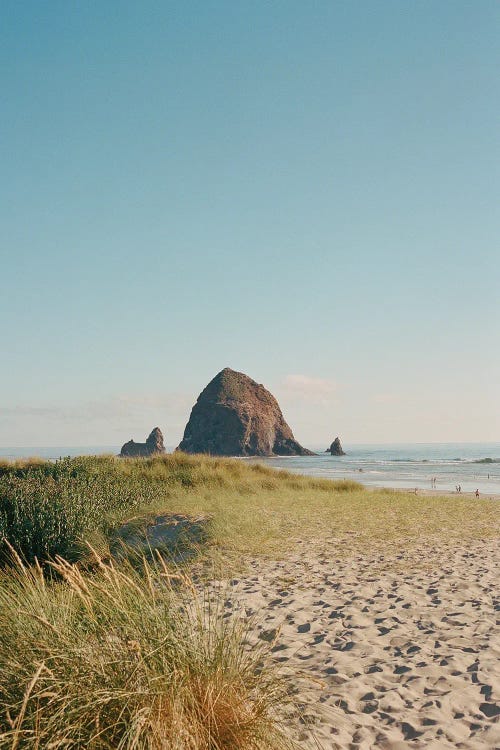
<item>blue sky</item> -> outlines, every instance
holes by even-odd
[[[274,391],[298,439],[316,445],[340,434],[346,442],[448,441],[500,440],[499,256],[499,4],[495,2],[246,2],[4,2],[0,7],[1,163],[0,223],[2,352],[0,375],[0,446],[114,444],[143,437],[159,423],[169,444],[178,443],[198,391],[225,365],[245,372]]]

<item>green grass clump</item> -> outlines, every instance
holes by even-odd
[[[14,465],[10,472],[6,466],[0,476],[0,541],[0,560],[5,551],[7,542],[28,562],[41,561],[59,555],[72,560],[81,554],[80,544],[88,534],[105,531],[110,516],[130,512],[131,508],[149,505],[159,498],[159,488],[154,484],[130,478],[126,480],[113,471],[106,471],[107,460],[81,459],[67,459],[54,463],[27,464],[23,466]]]
[[[77,566],[60,559],[53,566],[58,578],[48,581],[40,567],[26,567],[19,561],[0,576],[0,749],[11,750],[19,748],[72,748],[145,750],[280,750],[289,746],[276,721],[276,708],[286,700],[286,691],[267,664],[263,645],[254,651],[244,648],[245,628],[236,621],[224,617],[224,592],[203,596],[186,577],[173,573],[159,561],[155,566],[144,562],[142,570],[100,562],[97,572],[85,575]]]

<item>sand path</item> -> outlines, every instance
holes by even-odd
[[[284,561],[251,560],[249,575],[232,581],[234,593],[227,602],[228,608],[259,620],[258,637],[273,642],[273,657],[283,672],[293,674],[303,712],[294,735],[301,747],[350,750],[421,748],[428,750],[440,748],[487,749],[500,748],[500,544],[498,540],[470,543],[466,549],[429,543],[407,552],[368,555],[353,553],[349,558],[338,558],[336,541],[314,548],[304,543]]]

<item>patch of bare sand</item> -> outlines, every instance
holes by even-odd
[[[460,498],[460,499],[465,498],[471,499],[473,503],[476,498],[475,492],[464,492],[448,491],[436,488],[434,489],[417,487],[417,495],[445,497]],[[500,495],[493,493],[480,491],[480,500],[500,500]],[[380,491],[381,488],[365,485],[364,484],[365,489],[372,491]],[[410,488],[406,490],[398,490],[412,494],[414,493]],[[394,488],[383,488],[395,492]]]
[[[350,750],[421,748],[456,748],[471,750],[500,748],[500,595],[499,584],[500,542],[489,539],[458,548],[451,544],[424,544],[407,552],[365,555],[353,551],[350,557],[338,556],[336,541],[313,548],[303,543],[292,556],[279,562],[251,560],[249,576],[232,581],[234,594],[225,605],[245,618],[255,616],[259,623],[257,637],[273,642],[273,657],[281,670],[294,681],[302,714],[291,731],[301,747]]]

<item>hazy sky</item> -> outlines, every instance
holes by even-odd
[[[203,386],[225,365],[243,371],[273,390],[298,440],[307,444],[329,443],[338,433],[345,442],[450,441],[500,441],[500,406],[499,85],[500,4],[495,0],[370,1],[134,2],[3,0],[0,7],[1,164],[0,203],[0,446],[120,444],[131,437],[141,441],[155,424],[163,428],[167,444],[178,444],[191,407]]]

